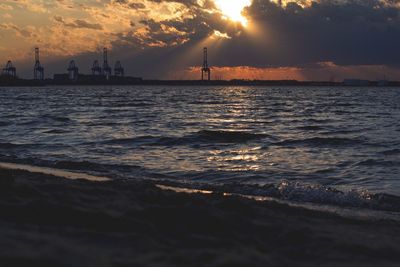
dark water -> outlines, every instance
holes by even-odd
[[[49,87],[45,88],[0,88],[0,160],[33,164],[105,175],[115,178],[143,178],[162,179],[211,186],[216,184],[234,190],[242,189],[264,195],[278,195],[284,198],[314,202],[335,203],[364,201],[373,198],[384,199],[385,205],[399,201],[393,196],[400,195],[400,88],[395,88],[235,87]]]

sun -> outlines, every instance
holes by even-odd
[[[243,26],[247,26],[247,20],[242,14],[243,9],[246,7],[251,5],[251,0],[215,0],[215,2],[216,6],[220,9],[222,13],[226,18],[236,22],[240,22]]]

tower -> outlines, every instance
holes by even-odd
[[[98,60],[95,60],[93,63],[92,67],[91,71],[92,69],[92,75],[99,75],[99,77],[102,73],[102,70],[99,64]]]
[[[103,74],[106,78],[108,81],[111,75],[111,68],[108,64],[108,53],[107,48],[104,48],[103,51]]]
[[[70,62],[67,71],[68,69],[68,76],[69,80],[76,81],[78,79],[79,71],[78,67],[76,65],[74,60],[71,60]]]
[[[204,47],[203,52],[203,66],[201,71],[202,71],[201,79],[204,81],[205,79],[205,74],[207,79],[209,81],[210,81],[211,75],[211,70],[208,66],[208,52],[206,47]]]
[[[124,68],[122,66],[120,61],[118,61],[115,63],[114,72],[115,76],[120,77],[124,77]]]
[[[16,69],[13,65],[11,60],[9,60],[6,65],[4,69],[3,67],[2,74],[3,75],[8,76],[14,78],[16,78]]]
[[[35,57],[34,74],[34,79],[37,80],[43,80],[44,78],[44,69],[41,64],[40,61],[40,55],[39,48],[35,48]]]

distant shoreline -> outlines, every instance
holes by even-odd
[[[62,85],[75,86],[96,85],[100,86],[105,85],[140,85],[163,86],[322,86],[337,87],[341,86],[380,87],[396,87],[400,86],[400,81],[378,81],[356,80],[346,80],[342,82],[320,81],[308,81],[286,80],[213,80],[209,81],[195,80],[149,80],[133,77],[113,77],[109,80],[103,79],[101,77],[94,79],[89,78],[76,81],[66,80],[58,80],[54,79],[38,80],[16,79],[0,76],[0,87],[22,87],[43,86]]]

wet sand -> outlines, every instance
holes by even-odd
[[[257,202],[253,200],[217,194],[189,194],[162,190],[150,182],[126,181],[108,181],[96,182],[84,180],[70,180],[46,174],[40,174],[19,170],[0,169],[0,266],[94,266],[98,267],[107,266],[398,266],[400,262],[400,223],[391,221],[372,221],[343,218],[335,215],[288,206],[272,202]]]

